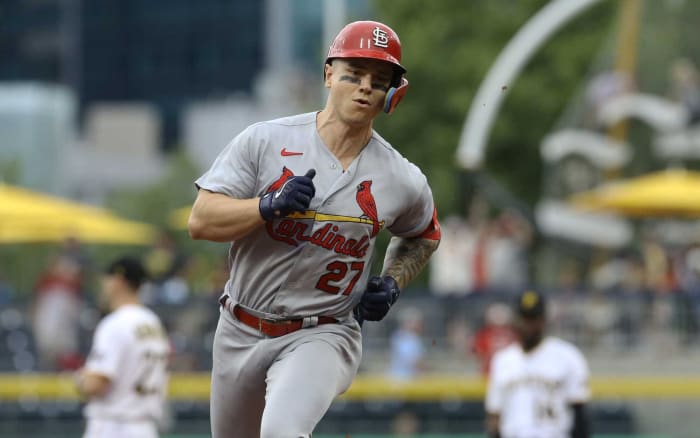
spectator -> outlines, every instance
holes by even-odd
[[[13,289],[9,282],[6,281],[3,275],[3,271],[0,271],[0,307],[2,307],[10,302],[14,293]]]
[[[52,260],[36,284],[33,308],[33,327],[41,368],[52,370],[59,369],[74,369],[80,366],[81,358],[78,351],[79,331],[79,318],[81,307],[81,270],[79,264],[71,257],[61,254]]]
[[[610,258],[594,268],[591,272],[591,283],[594,288],[604,291],[614,291],[620,287],[630,273],[631,265],[631,261],[633,257],[632,251],[628,249],[623,249],[618,251]]]
[[[81,281],[85,279],[85,277],[91,266],[91,260],[80,241],[76,238],[72,237],[67,237],[64,241],[59,251],[60,256],[65,257],[70,259],[79,266],[81,275]]]
[[[688,113],[688,125],[693,125],[700,121],[700,75],[696,67],[692,61],[686,58],[679,58],[671,64],[670,72],[673,97],[684,105]]]
[[[595,348],[604,344],[608,345],[615,328],[615,323],[618,318],[617,313],[617,308],[612,300],[605,296],[602,291],[595,289],[588,294],[582,307],[584,330],[586,343],[589,348]]]
[[[490,206],[485,198],[480,195],[476,195],[472,200],[468,213],[467,220],[470,232],[473,237],[472,240],[470,256],[466,268],[469,272],[471,277],[470,291],[475,292],[483,291],[487,287],[488,277],[488,243],[490,232]]]
[[[484,315],[484,324],[477,330],[472,340],[471,350],[476,356],[479,362],[482,375],[486,377],[489,373],[491,360],[495,353],[512,343],[515,339],[515,334],[511,326],[511,311],[507,305],[499,302],[488,305]]]
[[[491,225],[489,235],[486,245],[487,275],[486,284],[489,289],[513,294],[529,285],[528,262],[528,253],[532,238],[532,229],[527,220],[514,210],[505,210]]]
[[[671,293],[677,289],[676,279],[673,270],[673,265],[667,252],[665,247],[661,243],[660,238],[656,233],[650,230],[644,230],[642,236],[640,247],[640,251],[644,266],[645,286],[650,290],[658,294]]]
[[[475,245],[475,237],[466,222],[458,216],[449,216],[441,225],[444,238],[430,261],[430,289],[432,293],[442,296],[451,295],[463,295],[469,293],[473,288],[473,280],[472,269],[466,269],[472,257],[473,249]]]
[[[556,284],[555,286],[556,294],[551,301],[550,320],[551,327],[560,334],[565,334],[565,337],[571,340],[579,341],[583,334],[584,324],[584,316],[582,310],[589,291],[584,289],[582,278],[582,270],[576,260],[572,259],[562,259],[558,264],[556,270]]]
[[[389,373],[393,378],[402,379],[410,379],[425,371],[426,367],[424,356],[425,354],[425,349],[422,338],[424,325],[423,316],[420,310],[414,307],[410,307],[405,309],[399,314],[400,326],[391,336],[391,359]]]
[[[469,293],[496,289],[518,291],[528,283],[528,270],[526,254],[532,240],[532,230],[530,224],[519,214],[512,210],[506,210],[496,220],[490,221],[489,216],[491,207],[483,196],[476,195],[469,206],[467,220],[454,216],[447,218],[442,226],[445,238],[431,260],[431,270],[430,283],[431,291],[439,295],[465,295]]]
[[[676,319],[678,327],[680,330],[681,340],[684,345],[689,345],[696,342],[697,335],[700,325],[698,315],[700,315],[700,247],[691,247],[686,250],[684,255],[676,261],[677,269],[679,280],[679,285],[682,292],[678,298]]]
[[[617,323],[621,337],[621,347],[627,349],[635,348],[639,346],[643,330],[646,328],[644,323],[649,313],[648,304],[648,294],[645,288],[645,277],[644,266],[640,257],[635,255],[629,258],[626,273],[616,290],[616,302],[619,306],[618,319]]]
[[[145,264],[150,280],[142,292],[142,298],[146,304],[162,303],[171,304],[182,304],[189,295],[189,287],[183,276],[187,261],[184,255],[178,251],[175,240],[169,232],[163,231],[149,253],[145,256]]]

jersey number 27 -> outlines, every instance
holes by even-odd
[[[338,294],[341,290],[342,283],[350,271],[352,276],[349,282],[342,292],[343,295],[349,295],[362,274],[364,267],[364,261],[352,262],[347,263],[345,262],[335,261],[330,263],[326,266],[327,272],[320,277],[315,287],[320,290],[330,294]]]

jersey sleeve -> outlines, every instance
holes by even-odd
[[[435,209],[432,192],[429,186],[426,178],[417,167],[411,164],[411,178],[413,193],[412,200],[405,209],[388,228],[392,234],[401,237],[415,237],[423,233],[430,224],[433,219],[434,208]]]
[[[487,385],[485,405],[486,412],[490,414],[498,414],[502,411],[503,403],[503,394],[504,368],[502,364],[501,356],[498,352],[493,359]]]
[[[258,144],[256,137],[256,125],[247,128],[239,134],[223,149],[207,172],[195,181],[196,187],[218,193],[222,193],[237,199],[247,199],[255,196],[255,190],[258,162],[256,151]]]
[[[91,372],[112,378],[116,375],[119,369],[121,359],[126,342],[123,334],[119,331],[119,327],[111,321],[103,321],[96,329],[91,350],[85,364],[85,369]]]
[[[570,370],[569,377],[566,384],[566,391],[567,401],[570,403],[579,403],[588,401],[590,394],[589,379],[590,375],[587,363],[583,355],[573,345],[571,351]]]

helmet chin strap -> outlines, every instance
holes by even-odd
[[[407,79],[401,78],[401,84],[397,87],[392,87],[387,91],[383,108],[384,112],[388,114],[392,114],[394,110],[399,103],[403,98],[407,91],[409,83]]]

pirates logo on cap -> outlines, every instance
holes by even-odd
[[[531,309],[535,307],[539,299],[537,293],[530,291],[526,291],[521,298],[521,307],[524,309]]]
[[[545,309],[546,305],[544,296],[536,291],[532,290],[526,290],[519,295],[516,302],[515,301],[517,312],[522,316],[532,318],[543,316],[545,313]]]

